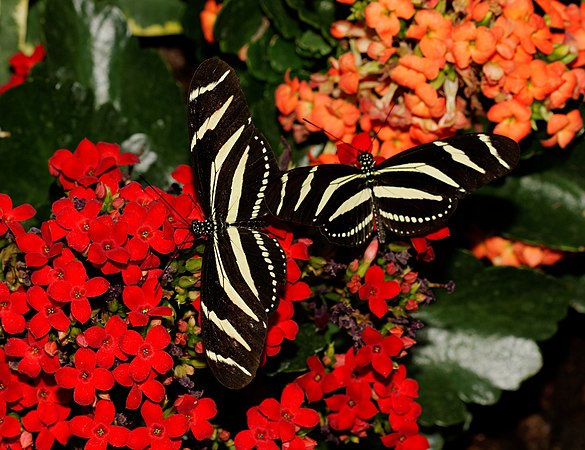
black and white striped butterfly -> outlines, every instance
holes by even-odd
[[[265,341],[269,314],[276,308],[278,300],[277,289],[286,279],[286,256],[277,241],[262,231],[260,219],[268,213],[264,200],[268,184],[278,178],[279,172],[275,158],[266,140],[252,122],[245,98],[233,69],[221,60],[215,58],[203,62],[196,71],[191,82],[188,99],[190,144],[193,165],[199,196],[206,220],[193,222],[193,230],[196,236],[203,235],[207,237],[201,276],[201,307],[202,337],[208,363],[215,377],[225,386],[234,389],[242,388],[252,380],[259,365]]]
[[[485,184],[508,173],[517,164],[519,157],[519,148],[516,142],[504,136],[485,134],[468,134],[424,144],[398,154],[377,165],[372,154],[366,151],[359,152],[357,167],[343,164],[329,164],[292,169],[270,186],[267,195],[268,207],[274,215],[284,220],[318,227],[323,235],[336,244],[355,246],[365,243],[376,227],[380,243],[385,241],[387,231],[399,236],[424,235],[442,226],[455,210],[458,200]]]

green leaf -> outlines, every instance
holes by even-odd
[[[252,40],[253,36],[257,35],[260,29],[263,25],[263,13],[258,3],[247,0],[225,0],[223,4],[214,26],[214,34],[218,41],[222,52],[235,54]]]
[[[411,375],[419,382],[422,410],[421,422],[427,425],[453,425],[469,419],[465,403],[492,404],[498,400],[502,390],[516,390],[523,381],[536,373],[542,365],[542,358],[536,342],[549,338],[557,330],[557,322],[565,316],[570,298],[562,295],[563,285],[558,281],[537,271],[507,267],[491,267],[484,270],[470,254],[462,253],[456,257],[448,275],[456,281],[456,291],[450,295],[439,293],[436,303],[423,310],[418,316],[427,326],[419,336],[420,343],[413,353]]]
[[[138,36],[163,36],[180,34],[183,32],[181,22],[185,9],[185,4],[179,0],[116,0],[114,3],[124,12],[128,19],[128,23],[133,35]]]
[[[0,2],[0,41],[3,45],[0,45],[0,85],[6,84],[10,77],[10,68],[8,62],[10,57],[16,52],[20,50],[27,50],[27,52],[32,52],[33,48],[25,48],[25,43],[26,27],[28,8],[28,0],[4,0]]]
[[[292,8],[296,10],[299,15],[299,18],[306,23],[318,29],[323,33],[329,35],[329,28],[335,19],[335,0],[286,0],[286,3]]]
[[[498,230],[515,239],[570,251],[585,251],[585,178],[582,171],[585,166],[585,142],[582,138],[571,154],[564,157],[550,153],[533,158],[522,166],[516,175],[507,177],[502,186],[491,186],[484,188],[476,195],[471,198],[466,206],[467,214],[475,218],[478,223],[490,224],[497,220],[504,221],[504,226],[498,227]]]
[[[273,70],[281,74],[278,81],[283,81],[282,75],[289,69],[299,69],[305,67],[305,62],[297,53],[296,46],[293,42],[284,40],[276,35],[271,41],[268,48],[268,59]]]
[[[308,29],[296,42],[298,53],[303,56],[315,58],[325,56],[331,53],[332,49],[322,36]]]
[[[275,72],[271,66],[269,51],[269,45],[271,41],[278,38],[273,29],[271,28],[267,28],[261,37],[250,44],[248,48],[247,55],[246,64],[250,74],[259,80],[271,83],[276,83],[282,80],[282,77],[279,73]]]
[[[45,33],[47,45],[47,66],[63,79],[73,79],[94,93],[96,111],[105,105],[116,111],[125,128],[124,132],[113,133],[106,129],[97,130],[102,133],[87,137],[93,140],[105,140],[114,138],[120,143],[136,135],[144,135],[151,151],[150,158],[152,162],[146,174],[151,183],[163,185],[167,183],[170,172],[178,164],[187,161],[187,139],[186,110],[177,84],[156,52],[141,48],[137,39],[131,36],[124,14],[114,6],[97,4],[88,0],[74,1],[62,1],[50,0],[47,4]],[[89,132],[89,123],[81,131]]]
[[[287,6],[283,0],[260,0],[260,5],[265,13],[270,19],[272,24],[285,39],[290,39],[296,36],[300,33],[300,24],[297,19],[293,17],[293,13]]]

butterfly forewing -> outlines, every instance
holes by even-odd
[[[456,208],[458,199],[467,195],[479,187],[507,173],[518,163],[519,147],[513,140],[502,136],[483,134],[469,134],[421,145],[392,157],[378,166],[357,168],[339,165],[323,165],[312,168],[293,169],[282,176],[281,181],[270,188],[268,196],[269,210],[279,217],[302,224],[318,226],[321,232],[332,242],[345,245],[360,245],[369,238],[375,223],[380,241],[384,242],[387,230],[394,235],[406,236],[426,234],[443,225]],[[305,191],[303,202],[299,202],[299,192]]]
[[[249,383],[256,373],[265,341],[268,315],[277,305],[277,287],[285,281],[286,257],[277,241],[258,229],[259,221],[267,212],[264,199],[267,186],[279,176],[275,158],[265,139],[252,123],[247,104],[234,71],[218,58],[203,62],[194,74],[189,94],[189,124],[192,159],[202,205],[207,219],[205,224],[196,223],[193,228],[206,234],[208,239],[204,256],[201,286],[201,316],[203,341],[209,365],[217,379],[228,388],[240,388]]]

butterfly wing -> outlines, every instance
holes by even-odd
[[[512,140],[502,136],[482,134],[469,134],[422,145],[394,156],[375,167],[369,175],[356,168],[337,164],[298,168],[287,172],[268,189],[267,202],[271,213],[285,220],[316,226],[331,242],[343,245],[357,246],[367,241],[376,224],[380,241],[384,243],[386,230],[401,236],[425,234],[443,225],[456,208],[457,201],[481,186],[507,173],[516,165],[519,158],[519,146]]]
[[[272,214],[284,220],[317,227],[331,242],[343,245],[360,245],[371,235],[374,226],[371,190],[367,185],[366,178],[357,168],[345,165],[331,164],[309,167],[302,167],[288,171],[278,181],[271,184],[267,196],[268,207]]]
[[[189,94],[189,126],[192,160],[205,213],[217,221],[231,223],[254,220],[267,214],[264,199],[267,183],[279,177],[279,170],[271,148],[264,137],[253,124],[245,98],[236,75],[231,67],[216,57],[203,62],[196,71],[191,82]]]
[[[504,175],[514,168],[519,158],[519,148],[516,142],[504,136],[483,134],[468,134],[437,141],[419,146],[399,154],[385,161],[374,169],[373,195],[377,214],[379,231],[386,229],[397,235],[404,236],[426,234],[444,225],[456,208],[458,199],[466,196],[480,187]]]
[[[286,256],[277,241],[253,227],[258,225],[257,219],[267,214],[264,198],[268,184],[279,176],[276,160],[265,139],[253,124],[245,98],[233,69],[221,60],[215,58],[203,62],[194,74],[189,94],[189,123],[192,159],[202,205],[210,224],[202,271],[201,288],[202,336],[209,365],[216,378],[227,387],[237,389],[249,383],[256,373],[264,346],[268,314],[277,306],[276,288],[286,280]]]
[[[272,238],[258,230],[230,226],[208,242],[203,261],[201,290],[202,336],[209,366],[215,376],[224,386],[234,389],[242,388],[254,378],[264,347],[267,329],[268,314],[275,308],[278,302],[277,286],[281,283],[286,266],[286,256],[278,243]]]

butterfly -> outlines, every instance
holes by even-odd
[[[427,234],[444,225],[455,209],[459,200],[485,184],[506,174],[514,168],[518,161],[520,152],[518,144],[510,138],[493,134],[466,134],[421,145],[393,156],[377,165],[374,156],[368,151],[358,151],[357,166],[338,164],[329,164],[296,168],[286,172],[269,187],[266,198],[270,212],[283,220],[318,227],[321,233],[332,243],[349,246],[357,246],[365,243],[376,228],[379,241],[385,242],[387,231],[398,236],[410,236]]]
[[[220,59],[215,58],[204,61],[196,70],[190,85],[188,101],[188,116],[191,156],[200,201],[206,220],[192,222],[192,229],[196,236],[205,236],[207,240],[203,257],[200,291],[202,338],[208,364],[217,380],[228,388],[237,389],[244,387],[253,379],[258,368],[266,337],[268,317],[278,304],[278,288],[286,280],[286,256],[278,241],[260,229],[265,225],[261,220],[268,212],[265,201],[267,187],[279,177],[279,170],[273,153],[267,141],[253,124],[245,98],[234,70]]]

